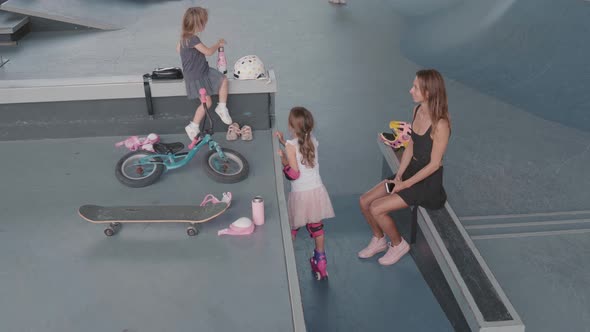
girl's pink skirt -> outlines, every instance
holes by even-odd
[[[291,228],[295,229],[304,226],[309,223],[316,223],[324,219],[331,218],[335,216],[331,201],[327,192],[326,188],[322,184],[322,186],[311,190],[298,192],[290,192],[288,199],[288,211]]]

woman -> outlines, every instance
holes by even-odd
[[[433,209],[441,208],[446,200],[446,194],[443,187],[443,170],[442,161],[449,139],[451,130],[446,91],[442,75],[437,70],[430,69],[417,71],[410,93],[414,102],[418,104],[413,111],[413,118],[411,139],[403,154],[398,173],[392,177],[381,182],[360,197],[361,210],[373,233],[373,237],[367,247],[361,250],[357,255],[361,258],[369,258],[380,252],[387,250],[386,254],[378,260],[381,265],[391,265],[395,263],[410,250],[409,244],[401,236],[393,219],[389,216],[390,212],[417,205]],[[387,193],[385,184],[391,182],[394,186],[391,193]],[[385,234],[392,242],[386,243]]]

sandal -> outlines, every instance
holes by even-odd
[[[240,129],[239,124],[234,122],[230,126],[229,124],[228,130],[226,136],[226,140],[231,141],[237,140],[241,133]]]
[[[253,139],[252,130],[250,126],[246,125],[241,128],[240,133],[242,140],[246,141],[250,141]]]
[[[214,196],[215,195],[209,194],[207,195],[206,195],[204,199],[200,205],[201,207],[206,205],[209,204],[217,204],[221,201]]]
[[[213,204],[226,203],[229,207],[231,203],[232,196],[231,192],[224,192],[223,195],[222,199],[220,200],[213,195],[211,194],[206,195],[204,199],[200,205],[201,207],[209,204]]]
[[[231,203],[232,197],[232,193],[230,192],[224,192],[221,201],[222,202],[226,203],[228,206],[229,207]]]

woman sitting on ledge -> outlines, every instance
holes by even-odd
[[[451,130],[446,91],[443,78],[438,71],[431,69],[417,71],[410,93],[414,102],[419,104],[413,109],[413,118],[411,139],[403,154],[398,172],[396,175],[381,182],[360,197],[360,208],[373,233],[373,237],[367,247],[358,253],[359,258],[369,258],[380,252],[387,250],[386,254],[378,260],[381,265],[391,265],[395,263],[410,250],[410,246],[401,236],[393,219],[389,216],[390,212],[417,205],[432,209],[437,209],[443,206],[446,200],[446,194],[443,187],[443,170],[442,161],[449,139]],[[389,194],[386,189],[386,184],[393,184],[393,188]],[[386,243],[385,234],[390,238],[390,243]]]

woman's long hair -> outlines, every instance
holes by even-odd
[[[305,107],[293,107],[290,112],[288,121],[291,128],[293,129],[298,141],[299,146],[299,150],[302,156],[301,163],[311,168],[315,167],[315,158],[316,154],[315,147],[311,138],[311,134],[314,127],[314,120],[312,114]]]
[[[208,13],[207,9],[200,7],[191,7],[186,10],[182,20],[182,24],[181,41],[186,44],[189,38],[195,34],[195,33],[203,31],[208,20]]]
[[[433,69],[425,69],[417,72],[416,74],[419,84],[419,88],[429,107],[432,126],[432,135],[434,136],[437,126],[439,120],[446,119],[449,125],[449,129],[451,127],[450,116],[448,110],[448,104],[446,90],[444,80],[441,74],[437,71]]]

